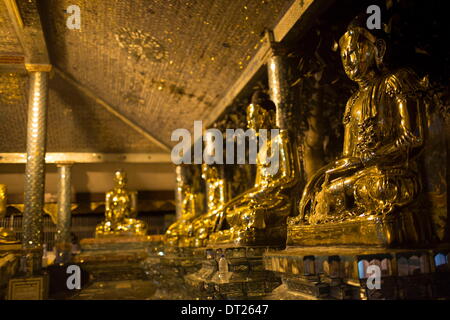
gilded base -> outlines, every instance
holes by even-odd
[[[109,236],[102,238],[94,238],[84,239],[80,241],[81,253],[74,257],[74,262],[79,264],[86,270],[91,273],[95,281],[125,280],[146,279],[145,270],[143,266],[144,261],[155,246],[161,243],[161,237],[149,236],[135,236],[131,237],[121,236]]]
[[[289,225],[287,244],[289,246],[316,246],[335,245],[358,246],[394,247],[414,244],[415,245],[426,245],[425,239],[421,239],[419,235],[424,233],[417,230],[418,226],[414,223],[410,212],[404,212],[401,216],[400,214],[387,217],[379,217],[373,216],[340,222],[336,222],[327,224],[307,225]]]
[[[144,263],[147,276],[155,285],[157,289],[155,293],[151,298],[153,300],[184,300],[194,298],[190,294],[190,290],[186,284],[184,278],[187,274],[194,273],[200,268],[201,261],[195,256],[192,248],[161,247],[158,251],[151,253]]]

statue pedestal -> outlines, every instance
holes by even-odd
[[[280,284],[279,278],[272,272],[268,270],[264,270],[263,263],[263,253],[270,249],[269,247],[222,246],[216,247],[199,248],[194,253],[202,259],[202,267],[196,272],[186,276],[185,280],[194,297],[201,299],[238,299],[261,298],[267,295]],[[223,254],[228,264],[228,272],[219,271],[219,262]]]
[[[412,243],[417,244],[425,245],[419,235],[426,233],[420,231],[412,216],[414,213],[405,211],[389,217],[374,217],[358,218],[354,220],[315,225],[290,225],[288,228],[288,238],[287,245],[298,246],[312,246],[345,245],[366,246],[389,247]]]
[[[192,248],[164,247],[161,245],[158,250],[153,251],[145,261],[144,263],[147,275],[157,287],[157,291],[152,297],[152,299],[176,300],[187,299],[192,299],[192,295],[189,294],[189,290],[186,285],[184,277],[190,273],[194,273],[199,269],[201,261],[194,254],[194,249]]]
[[[95,280],[105,281],[112,280],[133,280],[146,278],[145,270],[143,266],[143,262],[148,256],[150,251],[161,242],[161,236],[107,236],[100,238],[96,238],[84,239],[80,241],[81,253],[74,257],[74,261],[92,274]]]
[[[326,246],[328,247],[290,247],[282,251],[264,253],[264,268],[281,276],[283,284],[274,291],[270,299],[401,299],[450,298],[450,246],[431,249],[394,249]],[[377,271],[379,276],[379,287],[374,287]]]

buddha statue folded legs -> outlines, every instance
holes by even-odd
[[[297,157],[294,153],[296,149],[288,134],[287,130],[279,130],[279,134],[274,134],[263,143],[256,158],[257,174],[254,187],[233,199],[225,204],[215,232],[210,237],[210,244],[262,245],[283,245],[286,237],[286,219],[292,212],[294,203],[290,194],[299,181],[299,169]],[[255,130],[256,134],[261,140],[260,130],[268,128],[274,128],[274,119],[275,105],[261,93],[256,93],[247,111],[248,128]],[[268,154],[272,155],[269,160]]]
[[[4,228],[0,228],[0,244],[8,244],[19,243],[19,242],[16,237],[14,232],[11,231]]]
[[[281,194],[274,193],[272,198],[261,201],[256,200],[256,195],[249,194],[247,201],[243,201],[237,204],[233,208],[226,211],[226,223],[231,226],[230,229],[219,232],[216,236],[217,242],[222,242],[221,238],[228,242],[233,242],[237,244],[259,244],[263,245],[278,244],[282,245],[285,239],[286,227],[286,219],[291,213],[293,204],[289,198]],[[254,197],[252,201],[250,197]]]
[[[180,219],[171,224],[166,232],[164,237],[164,241],[165,245],[172,247],[185,246],[189,246],[186,240],[192,232],[192,222],[196,217],[196,197],[195,193],[191,192],[191,187],[188,185],[184,185],[182,191],[183,195],[183,199],[181,207],[181,215]]]
[[[376,166],[372,166],[360,170],[350,175],[336,178],[329,182],[326,171],[323,175],[323,182],[320,187],[319,191],[306,201],[306,197],[301,204],[304,213],[310,211],[306,215],[307,222],[311,224],[316,224],[342,221],[353,218],[360,218],[365,216],[382,215],[387,215],[393,211],[396,207],[400,207],[411,203],[416,197],[420,190],[420,182],[416,171],[399,168],[395,168],[389,169]],[[312,185],[308,185],[307,191],[312,190]],[[310,213],[314,210],[313,214]]]
[[[391,72],[384,66],[383,61],[387,48],[385,40],[381,36],[367,30],[363,20],[357,17],[340,40],[341,56],[345,71],[349,78],[357,83],[359,88],[347,103],[344,115],[344,141],[342,158],[327,165],[318,171],[310,180],[304,190],[299,208],[300,214],[290,221],[289,243],[292,244],[303,237],[297,226],[331,225],[345,221],[371,221],[376,218],[387,219],[399,211],[395,210],[409,205],[416,199],[421,189],[417,165],[417,158],[424,144],[424,125],[425,117],[423,104],[418,93],[422,88],[417,76],[409,69],[399,69]],[[404,224],[393,228],[405,228]],[[403,232],[417,233],[417,230]],[[412,238],[420,238],[416,233]]]

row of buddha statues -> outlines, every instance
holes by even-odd
[[[137,204],[136,193],[127,189],[127,176],[125,170],[119,169],[114,174],[114,188],[110,191],[106,193],[105,200],[105,218],[100,224],[96,226],[95,232],[95,236],[99,238],[110,236],[143,236],[147,234],[148,228],[144,221],[136,219],[137,213]],[[19,242],[13,230],[5,228],[0,228],[0,244],[10,244]],[[7,205],[7,194],[5,185],[0,185],[0,217],[5,217]]]
[[[253,187],[230,200],[226,193],[226,181],[218,175],[217,166],[202,164],[202,176],[206,185],[207,209],[205,213],[198,212],[195,205],[196,193],[187,185],[181,185],[183,196],[180,219],[171,225],[165,235],[165,245],[183,247],[203,247],[207,245],[282,245],[286,243],[289,229],[298,226],[331,226],[344,222],[358,221],[363,224],[367,221],[400,215],[402,209],[411,205],[421,192],[421,183],[417,160],[424,146],[426,133],[424,101],[418,93],[426,89],[424,84],[412,70],[406,68],[390,70],[383,61],[388,48],[383,38],[367,29],[363,21],[357,17],[352,21],[339,41],[341,59],[346,75],[359,86],[357,90],[347,101],[343,120],[344,139],[341,157],[318,170],[308,181],[302,182],[302,173],[296,143],[288,129],[280,128],[280,134],[266,141],[266,145],[260,149],[256,165],[256,179]],[[275,128],[275,113],[280,112],[268,96],[261,92],[255,92],[247,109],[247,127],[254,130]],[[271,174],[261,156],[266,153],[264,149],[273,147],[276,143],[279,149],[279,171]]]
[[[341,157],[320,169],[306,181],[302,181],[301,167],[295,139],[290,128],[279,128],[279,134],[268,139],[259,151],[256,163],[256,176],[254,186],[232,199],[228,194],[225,180],[218,166],[203,164],[201,176],[206,186],[206,210],[199,212],[197,204],[199,195],[189,183],[179,185],[181,195],[181,217],[168,228],[165,237],[165,245],[177,247],[203,247],[209,245],[280,245],[286,243],[289,227],[298,226],[331,225],[345,221],[364,221],[398,215],[399,210],[413,203],[421,191],[421,183],[416,160],[424,145],[426,134],[424,104],[418,93],[426,88],[411,69],[389,70],[383,62],[387,49],[384,39],[365,27],[365,21],[355,18],[339,41],[341,59],[346,75],[359,86],[357,90],[347,101],[343,120],[344,139]],[[112,235],[146,235],[147,225],[136,218],[136,210],[131,192],[126,189],[126,173],[120,170],[115,173],[115,188],[107,194],[105,220],[96,227],[96,237]],[[259,129],[276,129],[276,113],[281,112],[265,93],[258,91],[253,96],[247,111],[247,126],[258,134]],[[278,171],[269,170],[266,158],[267,150],[275,147],[279,149]]]

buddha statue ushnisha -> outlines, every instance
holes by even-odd
[[[205,181],[206,186],[207,206],[207,212],[195,218],[187,228],[188,233],[181,242],[180,246],[189,247],[202,247],[206,246],[208,240],[216,225],[221,212],[225,203],[226,196],[224,179],[220,178],[218,168],[214,166],[206,164],[202,164],[202,177]]]
[[[416,159],[424,143],[424,123],[425,117],[423,103],[416,93],[422,89],[420,81],[412,70],[403,68],[393,71],[386,69],[384,61],[387,48],[383,30],[368,31],[365,26],[366,20],[362,14],[353,20],[339,42],[341,58],[345,72],[350,79],[358,84],[358,90],[351,96],[346,105],[343,122],[344,128],[344,139],[342,157],[318,170],[305,187],[299,207],[299,215],[288,223],[309,225],[333,223],[344,221],[360,221],[377,217],[385,217],[394,213],[396,208],[403,207],[411,203],[420,192],[421,186],[418,174]]]
[[[260,130],[265,129],[269,132],[276,128],[275,121],[275,115],[276,109],[274,104],[267,95],[261,92],[255,92],[252,98],[252,102],[247,109],[247,120],[249,129],[253,129],[259,139],[259,148],[256,160],[257,173],[254,186],[242,194],[232,199],[225,204],[214,233],[210,235],[209,245],[284,245],[286,237],[286,218],[293,213],[294,203],[291,193],[300,180],[298,157],[295,155],[296,149],[290,138],[286,129],[280,129],[278,134],[261,140]]]
[[[179,219],[170,225],[164,236],[164,244],[170,247],[186,246],[182,241],[187,238],[192,231],[192,221],[197,217],[196,202],[196,194],[191,191],[191,186],[186,184],[182,186],[183,199],[181,205],[181,215]]]
[[[105,220],[96,227],[95,237],[114,236],[122,235],[133,236],[139,236],[146,235],[147,231],[147,227],[146,223],[135,218],[136,212],[132,198],[132,194],[126,189],[127,179],[125,171],[119,170],[115,172],[114,180],[115,184],[114,189],[106,193],[105,206]]]

